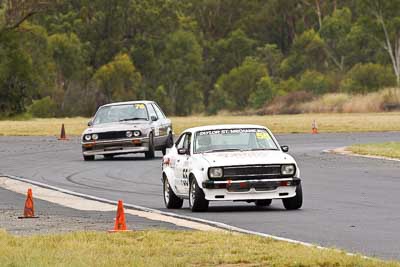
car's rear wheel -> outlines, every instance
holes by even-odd
[[[198,185],[196,180],[193,176],[190,181],[189,196],[189,205],[192,211],[195,212],[200,212],[205,211],[207,210],[209,205],[209,201],[205,199],[205,196],[203,191]]]
[[[95,157],[94,155],[86,156],[88,155],[83,155],[84,161],[92,161],[96,158]]]
[[[154,142],[154,138],[152,133],[150,133],[149,138],[149,145],[148,150],[149,151],[145,152],[145,156],[147,159],[151,159],[155,157],[155,151]]]
[[[293,210],[300,209],[302,205],[303,201],[302,190],[301,184],[300,183],[297,187],[296,185],[296,194],[294,197],[282,199],[283,204],[286,209],[289,210]]]
[[[258,207],[263,207],[270,206],[272,202],[272,200],[270,199],[264,199],[260,200],[256,200],[255,202],[255,205]]]
[[[171,209],[177,209],[181,208],[183,204],[183,200],[176,196],[169,184],[168,180],[165,176],[163,179],[163,191],[164,201],[166,208]]]
[[[165,146],[162,149],[163,156],[164,155],[166,155],[166,152],[167,148],[171,148],[173,145],[173,137],[172,133],[169,133],[168,137],[167,138]]]

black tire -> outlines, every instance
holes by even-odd
[[[293,210],[300,209],[302,206],[303,201],[302,190],[301,184],[299,184],[296,188],[296,194],[294,197],[282,199],[283,204],[286,209],[289,210]]]
[[[109,160],[112,159],[113,159],[114,155],[112,154],[105,154],[107,155],[103,155],[105,159]]]
[[[270,206],[272,202],[272,199],[263,199],[261,200],[257,200],[255,201],[255,205],[258,207],[263,207]]]
[[[164,201],[166,208],[171,209],[180,209],[183,205],[183,199],[181,199],[178,197],[176,195],[173,191],[170,186],[167,178],[165,176],[163,179],[163,195]]]
[[[202,212],[207,211],[209,205],[209,201],[205,199],[205,196],[203,191],[198,185],[196,180],[193,176],[190,180],[189,195],[189,207],[191,208],[192,212]]]
[[[90,156],[83,155],[84,161],[91,161],[95,160],[95,156],[94,155]]]
[[[167,138],[165,146],[161,149],[163,150],[161,150],[163,155],[166,155],[166,152],[167,148],[171,148],[172,147],[174,143],[173,142],[173,137],[172,133],[169,133],[168,137]]]
[[[155,156],[155,155],[154,138],[152,133],[150,133],[149,138],[149,151],[145,152],[145,158],[149,159],[153,159]]]

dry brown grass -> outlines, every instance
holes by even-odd
[[[178,134],[187,128],[204,125],[217,124],[228,124],[235,123],[256,124],[266,126],[276,133],[310,133],[312,121],[316,120],[320,132],[354,132],[385,131],[400,131],[400,112],[388,112],[386,113],[352,113],[312,114],[256,116],[200,116],[178,117],[172,117],[173,124],[175,133]],[[59,136],[62,122],[66,128],[67,136],[74,135],[80,135],[87,126],[88,118],[58,118],[56,119],[35,119],[24,121],[0,121],[0,135],[11,136]]]
[[[295,266],[309,267],[314,266],[363,266],[367,267],[380,266],[384,267],[388,266],[399,267],[400,262],[390,262],[373,259],[366,259],[359,256],[349,256],[342,252],[334,250],[322,250],[249,235],[208,232],[180,231],[142,231],[112,234],[88,232],[54,235],[22,237],[14,237],[0,230],[0,266],[274,266],[278,267]]]

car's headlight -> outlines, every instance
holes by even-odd
[[[212,178],[222,178],[223,176],[223,169],[219,167],[212,167],[214,168],[209,168],[209,177]]]
[[[281,168],[281,174],[286,176],[287,175],[294,175],[295,173],[295,166],[292,164],[288,165],[282,165]]]
[[[92,136],[91,136],[93,140],[98,140],[99,137],[98,134],[92,134]]]
[[[133,134],[135,137],[139,137],[141,134],[141,132],[139,131],[134,131]]]
[[[133,135],[132,131],[127,131],[126,133],[126,137],[131,138]]]
[[[90,141],[92,137],[90,136],[92,135],[85,135],[84,138],[86,141]]]

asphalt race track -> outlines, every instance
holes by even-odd
[[[281,201],[274,201],[269,208],[257,208],[252,204],[227,202],[211,203],[209,211],[205,213],[191,213],[186,202],[183,209],[174,212],[220,222],[246,229],[331,247],[335,247],[372,256],[389,259],[400,259],[400,162],[353,157],[323,153],[322,150],[334,148],[356,143],[366,143],[390,141],[400,141],[400,133],[385,133],[333,134],[321,134],[317,135],[305,134],[279,135],[278,139],[281,145],[290,145],[290,152],[297,160],[301,169],[303,182],[304,202],[303,209],[296,211],[285,211]],[[86,162],[82,160],[80,145],[78,139],[67,141],[58,141],[53,137],[0,137],[0,173],[15,175],[78,192],[114,200],[122,199],[127,203],[165,210],[162,195],[162,187],[160,178],[161,168],[161,153],[155,160],[145,160],[141,154],[106,160],[100,159],[93,162]]]

